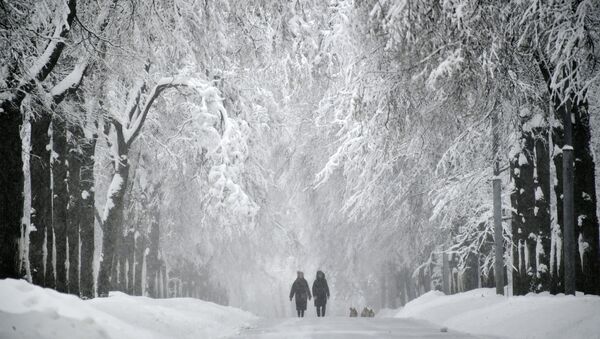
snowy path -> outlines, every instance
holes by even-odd
[[[408,319],[386,318],[344,318],[328,317],[324,318],[312,318],[264,319],[251,328],[232,338],[253,338],[257,339],[264,338],[321,338],[326,339],[345,338],[349,339],[358,338],[378,338],[382,339],[399,338],[481,338],[453,331],[441,332],[440,328],[426,322]]]

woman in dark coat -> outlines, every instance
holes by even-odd
[[[309,300],[312,298],[311,293],[306,280],[304,279],[303,272],[299,271],[297,273],[297,278],[294,282],[291,289],[289,299],[290,297],[290,302],[295,295],[296,309],[298,313],[298,317],[303,317],[305,311],[307,307],[307,299]]]
[[[329,288],[323,272],[318,270],[315,281],[313,282],[312,291],[314,298],[314,303],[316,307],[318,317],[325,317],[326,305],[327,301],[330,296]]]

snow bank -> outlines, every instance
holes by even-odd
[[[196,299],[186,298],[164,299],[153,299],[145,297],[135,297],[116,292],[111,293],[109,298],[101,298],[85,301],[71,295],[62,294],[50,289],[44,289],[21,280],[0,280],[0,338],[179,338],[216,338],[229,336],[238,332],[240,328],[246,327],[257,318],[253,314],[231,307],[227,307]]]
[[[600,338],[600,296],[552,296],[547,293],[543,294],[511,297],[497,296],[494,289],[477,289],[468,292],[447,296],[438,291],[429,292],[407,304],[404,308],[400,309],[395,316],[399,318],[414,318],[424,320],[459,331],[482,335],[488,335],[513,338]]]

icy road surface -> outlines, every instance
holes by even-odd
[[[305,338],[341,339],[370,338],[386,339],[391,338],[440,338],[451,339],[464,338],[481,338],[481,336],[473,336],[455,331],[441,332],[441,328],[426,322],[409,319],[385,318],[372,318],[327,317],[323,318],[313,318],[263,319],[250,328],[244,330],[238,335],[231,338],[252,338],[256,339],[265,338],[284,338],[288,339]]]

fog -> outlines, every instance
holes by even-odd
[[[327,314],[347,316],[351,308],[396,309],[434,289],[451,295],[489,286],[498,294],[523,295],[530,293],[600,294],[600,242],[598,220],[600,133],[598,49],[599,5],[593,1],[558,2],[545,6],[525,1],[505,3],[462,1],[433,2],[316,0],[280,1],[28,1],[0,3],[0,155],[0,278],[23,279],[33,284],[90,300],[117,292],[160,299],[186,297],[234,306],[271,319],[296,315],[296,302],[288,297],[299,270],[311,288],[317,271],[324,271],[331,294]],[[316,314],[309,300],[307,317]]]

